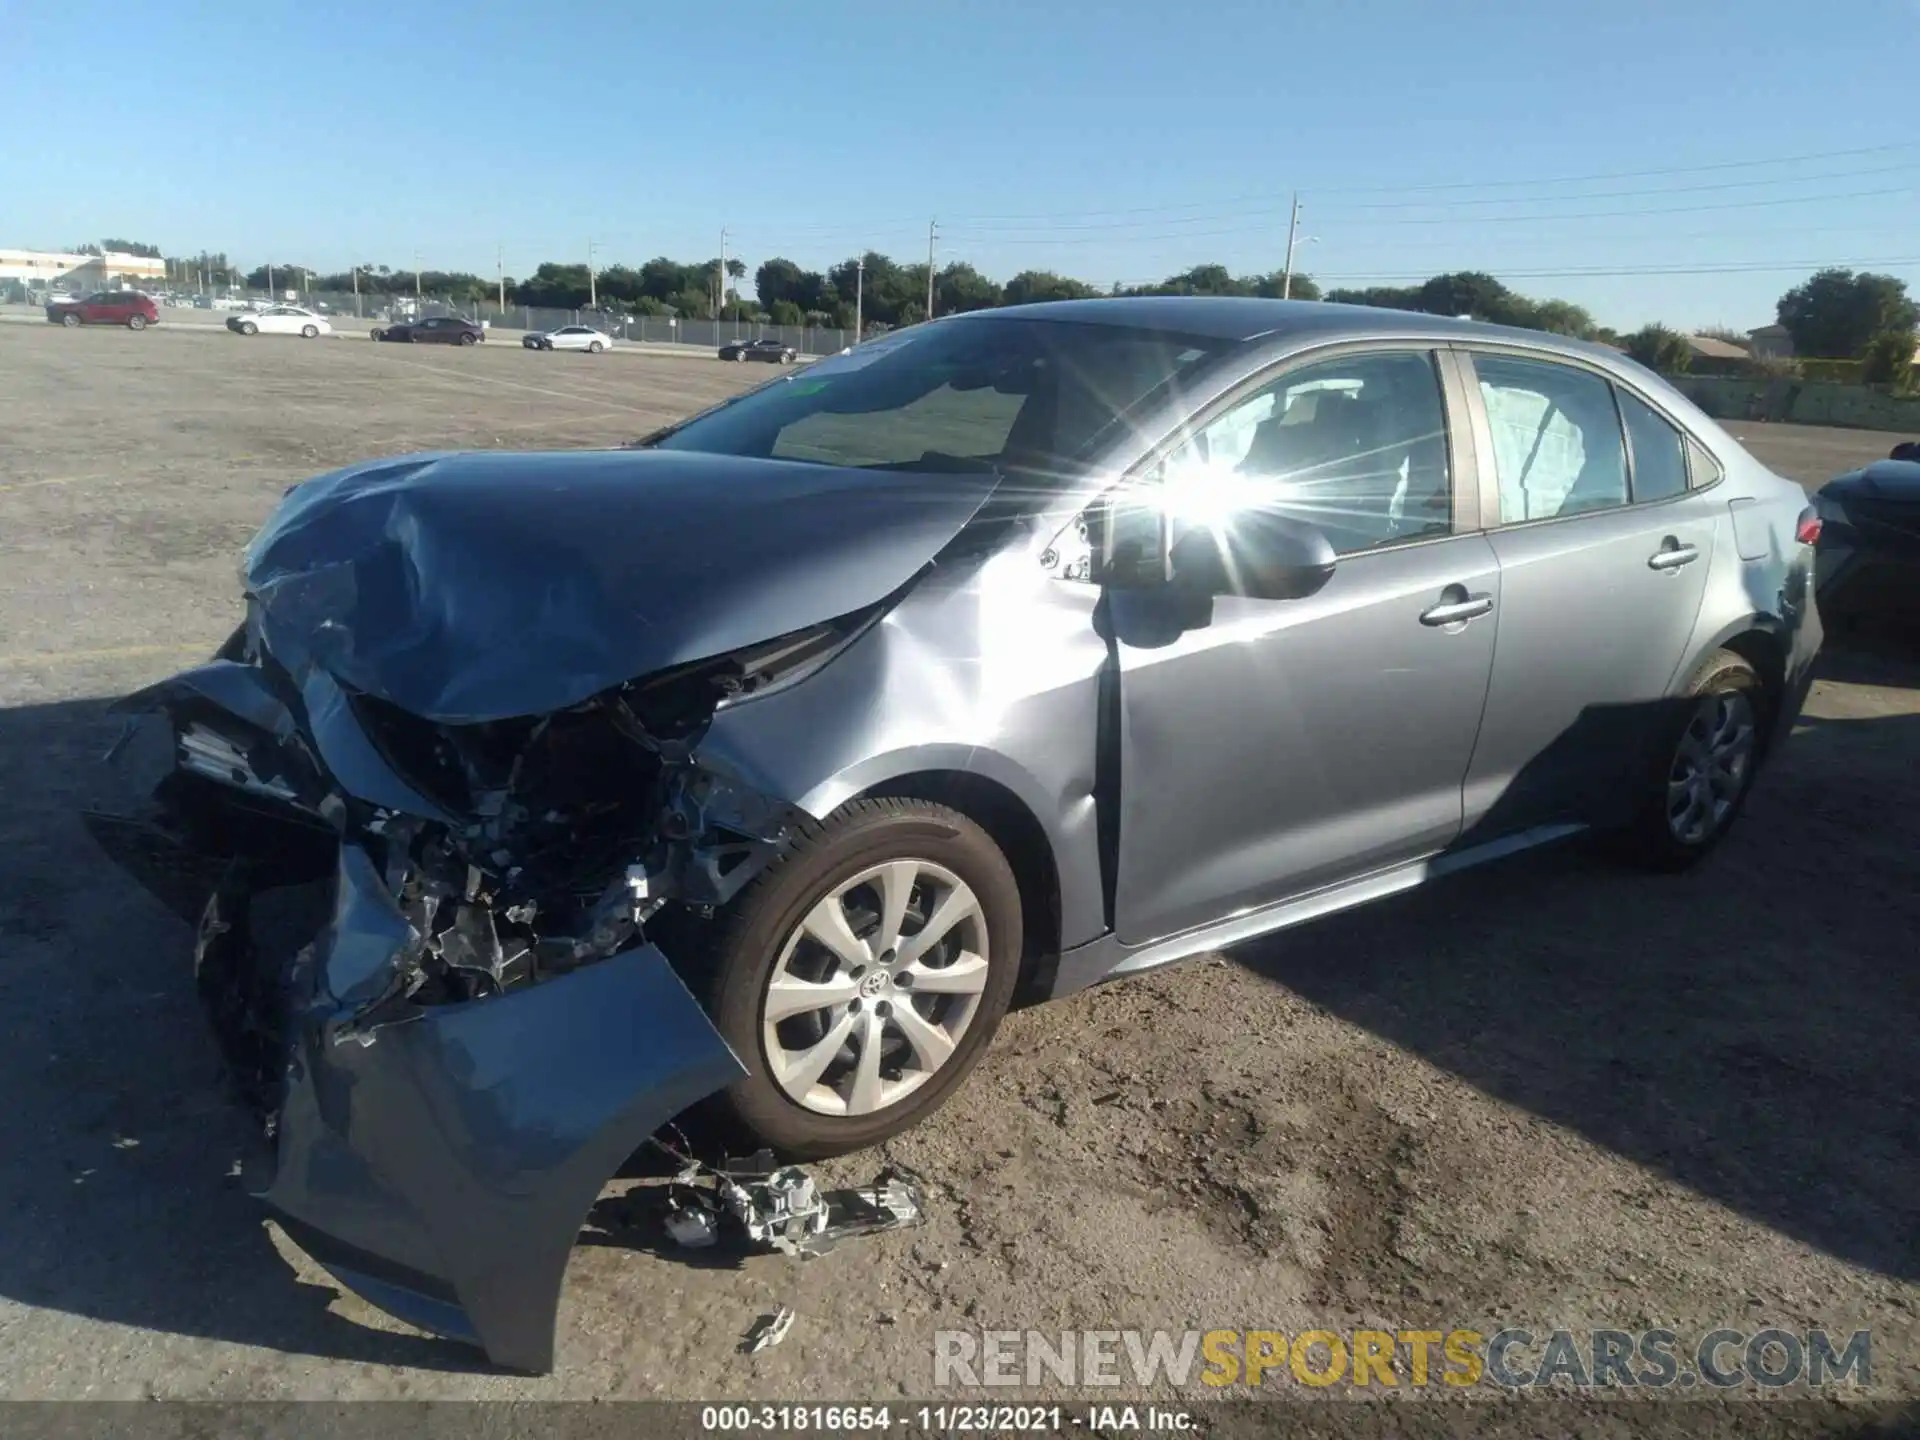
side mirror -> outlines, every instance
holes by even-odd
[[[1338,556],[1324,533],[1308,522],[1270,511],[1249,510],[1218,526],[1191,525],[1171,549],[1172,582],[1179,587],[1204,594],[1272,600],[1302,599],[1317,593],[1333,575]]]

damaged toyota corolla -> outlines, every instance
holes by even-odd
[[[868,1146],[929,1114],[969,1073],[1016,994],[1057,995],[1314,917],[1585,826],[1620,826],[1656,864],[1687,864],[1725,834],[1767,749],[1797,711],[1818,639],[1804,498],[1647,371],[1557,337],[1390,312],[1266,301],[1162,299],[1033,306],[919,325],[788,375],[618,452],[422,455],[365,464],[294,486],[247,550],[244,625],[214,659],[121,702],[165,717],[172,748],[151,815],[90,817],[101,844],[197,927],[196,979],[235,1080],[264,1123],[250,1182],[288,1233],[354,1291],[427,1330],[472,1340],[505,1367],[547,1370],[567,1254],[601,1185],[662,1126],[694,1106],[790,1158]]]

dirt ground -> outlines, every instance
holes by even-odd
[[[242,1121],[227,1109],[187,979],[189,933],[98,859],[75,816],[84,802],[127,798],[98,758],[115,733],[106,702],[207,652],[236,622],[235,557],[289,482],[358,458],[415,448],[573,446],[623,441],[766,374],[698,359],[550,355],[0,325],[0,1035],[0,1397],[889,1398],[932,1395],[932,1332],[953,1329],[1620,1327],[1872,1330],[1874,1391],[1882,1398],[1920,1391],[1920,1104],[1913,1089],[1920,911],[1920,665],[1889,652],[1831,650],[1803,724],[1722,853],[1691,876],[1653,879],[1607,867],[1578,846],[1485,869],[1231,953],[1015,1015],[959,1101],[888,1151],[930,1179],[929,1224],[803,1265],[775,1257],[696,1265],[658,1247],[624,1179],[610,1187],[575,1255],[552,1377],[501,1376],[460,1347],[411,1333],[338,1289],[267,1226],[229,1173]],[[1893,437],[1745,425],[1761,457],[1809,483],[1885,451]],[[741,1332],[779,1303],[800,1312],[787,1343],[751,1358],[736,1352]],[[828,1179],[866,1180],[886,1156],[828,1166]]]

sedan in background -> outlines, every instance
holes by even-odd
[[[546,1371],[568,1256],[603,1182],[676,1113],[707,1103],[728,1132],[799,1159],[881,1144],[955,1096],[1017,994],[1054,998],[1294,926],[1590,829],[1640,866],[1673,872],[1700,862],[1732,830],[1761,768],[1791,734],[1822,638],[1811,579],[1818,522],[1801,487],[1772,473],[1672,386],[1613,352],[1546,333],[1340,304],[1155,296],[988,309],[917,325],[739,396],[622,450],[414,455],[362,463],[291,488],[245,554],[246,623],[217,657],[120,703],[166,714],[173,741],[150,819],[92,815],[102,846],[199,926],[194,979],[260,1130],[247,1180],[288,1234],[344,1284],[416,1326],[480,1344],[500,1366]]]
[[[139,291],[99,291],[82,299],[52,300],[45,306],[46,320],[71,328],[86,324],[122,325],[133,330],[140,330],[159,321],[158,308],[152,298]]]
[[[403,343],[432,343],[472,345],[485,340],[485,331],[480,325],[459,317],[431,317],[402,322],[374,329],[370,333],[372,340]]]
[[[1834,478],[1816,494],[1815,504],[1823,523],[1818,546],[1817,596],[1823,614],[1843,624],[1876,623],[1904,627],[1920,626],[1920,442],[1906,442],[1894,447],[1889,458]]]
[[[226,328],[238,334],[249,336],[261,334],[297,335],[309,339],[332,333],[332,327],[324,317],[311,310],[291,305],[270,306],[258,312],[232,316],[226,322]]]
[[[571,325],[548,331],[531,333],[523,338],[524,348],[543,350],[571,350],[599,354],[610,348],[613,342],[609,335],[587,326]]]
[[[790,364],[796,359],[797,350],[769,337],[750,341],[737,341],[718,347],[718,359],[735,362],[756,361],[779,364]]]

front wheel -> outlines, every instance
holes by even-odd
[[[1706,663],[1691,682],[1645,776],[1643,806],[1635,823],[1619,837],[1631,859],[1648,868],[1670,872],[1690,868],[1722,841],[1744,808],[1760,759],[1763,735],[1772,709],[1765,685],[1751,664],[1734,652],[1720,651]]]
[[[463,346],[469,346],[476,343],[477,337],[469,333],[461,333],[458,343]]]
[[[853,801],[823,823],[744,891],[715,930],[704,966],[709,1014],[749,1073],[716,1099],[722,1114],[756,1141],[796,1159],[818,1159],[870,1146],[925,1119],[957,1088],[985,1051],[1012,998],[1020,967],[1023,930],[1020,891],[1005,856],[980,826],[949,808],[916,800]]]
[[[129,329],[135,331],[143,330],[148,322],[144,316],[136,314],[128,318],[127,323]]]
[[[251,337],[258,333],[258,328],[256,324],[252,322],[243,322],[240,327],[240,331],[243,335]]]
[[[76,312],[67,312],[62,317],[62,324],[68,328],[76,328],[82,323],[81,318]]]

